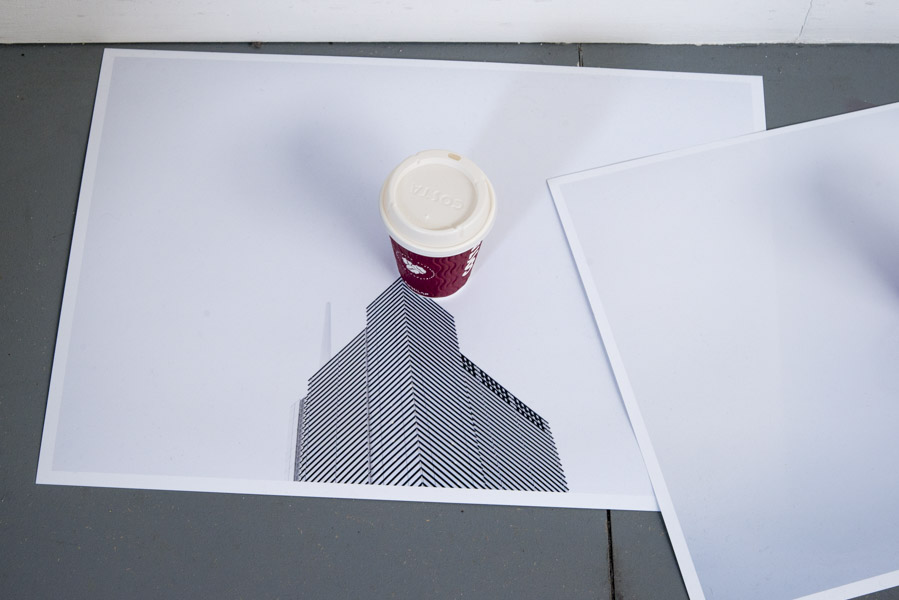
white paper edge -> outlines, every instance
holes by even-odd
[[[548,184],[564,229],[599,331],[633,430],[649,473],[654,493],[664,519],[666,514],[673,514],[673,504],[647,430],[620,355],[607,317],[589,268],[589,264],[581,246],[574,223],[565,203],[559,179],[551,179]],[[680,568],[683,579],[691,599],[704,598],[695,568],[678,520],[665,521],[665,525]]]
[[[494,70],[548,72],[568,71],[605,76],[624,76],[638,78],[729,81],[749,81],[754,87],[753,102],[758,102],[762,115],[762,123],[764,127],[764,99],[761,85],[762,76],[743,75],[612,68],[604,67],[585,67],[561,65],[542,65],[500,62],[428,59],[341,56],[276,54],[257,54],[222,52],[210,52],[108,48],[104,52],[104,61],[118,57],[216,60],[329,64],[400,65],[409,67],[430,68],[435,66],[468,70]]]
[[[572,219],[566,205],[562,188],[564,184],[680,157],[710,152],[735,145],[750,143],[763,139],[828,124],[895,108],[899,103],[885,105],[762,132],[743,135],[735,138],[633,160],[549,179],[548,184],[587,295],[636,438],[642,454],[689,597],[693,600],[705,600],[705,596],[663,475],[621,357],[618,352],[613,333],[598,293]],[[899,571],[894,571],[811,594],[795,600],[819,600],[842,599],[885,589],[899,585]]]
[[[89,472],[53,472],[44,473],[38,483],[55,485],[174,491],[226,493],[249,495],[267,495],[364,500],[410,501],[441,503],[614,510],[656,510],[647,506],[647,500],[643,496],[612,495],[581,493],[534,492],[478,490],[474,493],[465,489],[353,484],[337,484],[247,479],[138,475]],[[641,504],[644,508],[633,508]]]
[[[565,184],[593,177],[644,166],[652,163],[674,159],[685,156],[710,152],[730,146],[753,142],[762,139],[825,125],[845,120],[849,120],[882,111],[895,110],[899,102],[869,108],[801,123],[753,133],[749,133],[728,139],[630,160],[551,178],[547,180],[558,210],[559,202],[555,194],[562,195],[561,186]]]
[[[899,582],[899,570],[897,570],[851,583],[801,597],[794,600],[842,600],[880,591],[896,586]]]
[[[80,276],[95,176],[114,61],[113,53],[106,49],[102,60],[82,175],[82,179],[65,280],[51,372],[46,410],[39,456],[36,483],[48,483],[52,469],[64,381]]]

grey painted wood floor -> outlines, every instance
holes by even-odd
[[[378,502],[41,486],[34,484],[51,364],[76,203],[103,47],[98,45],[0,46],[0,355],[0,598],[430,598],[675,599],[687,597],[659,513]],[[899,46],[712,46],[433,44],[163,44],[126,47],[450,59],[764,75],[768,128],[899,101]],[[899,588],[868,597],[899,600]]]

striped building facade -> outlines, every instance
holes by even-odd
[[[295,476],[296,481],[539,491],[568,491],[549,423],[460,353],[453,317],[438,304],[411,291],[398,279],[367,307],[367,327],[310,378],[308,392],[300,407]]]

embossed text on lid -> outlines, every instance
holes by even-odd
[[[448,256],[465,250],[480,242],[492,226],[495,214],[495,201],[493,188],[486,176],[472,161],[458,154],[442,150],[429,150],[411,156],[398,165],[387,179],[381,191],[381,214],[391,236],[399,243],[418,253],[429,256]]]

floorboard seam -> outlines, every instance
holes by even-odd
[[[613,549],[612,534],[611,511],[607,510],[607,515],[606,523],[608,547],[609,580],[610,582],[610,600],[616,600],[615,578],[614,571],[614,564]]]

